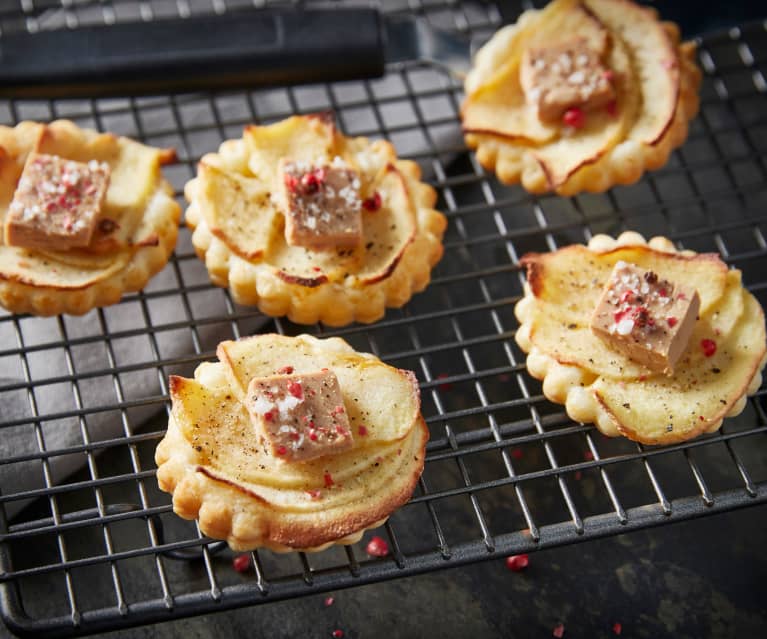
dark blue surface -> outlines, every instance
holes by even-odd
[[[669,2],[646,2],[660,11],[663,19],[676,22],[680,27],[685,37],[691,37],[727,28],[740,23],[766,18],[767,14],[767,8],[764,3],[757,0],[747,1],[742,0],[717,2],[688,0],[676,0]]]

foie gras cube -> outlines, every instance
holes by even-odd
[[[285,237],[289,245],[321,250],[356,247],[362,239],[362,227],[360,181],[357,173],[341,161],[335,161],[330,164],[314,164],[281,160],[281,171],[286,209],[285,222]]]
[[[585,38],[576,38],[569,41],[548,46],[527,48],[523,56],[520,72],[520,83],[526,96],[526,101],[537,109],[539,119],[550,122],[559,121],[568,109],[576,107],[586,110],[592,110],[606,106],[614,100],[616,95],[613,85],[613,73],[603,65],[598,52],[589,47]]]
[[[671,375],[675,365],[688,343],[696,321],[700,305],[700,299],[695,289],[660,278],[656,273],[619,260],[615,265],[591,318],[591,331],[611,347],[652,371]]]
[[[245,404],[264,441],[275,458],[287,462],[300,462],[345,451],[354,444],[341,391],[336,375],[327,369],[309,373],[293,374],[291,366],[281,370],[290,372],[252,379],[248,386]]]
[[[28,158],[10,205],[4,228],[5,243],[9,245],[36,249],[61,250],[86,247],[90,244],[109,184],[110,170],[109,165],[93,160],[87,163],[78,162],[53,155],[32,153]]]

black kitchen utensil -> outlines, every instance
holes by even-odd
[[[378,10],[363,8],[297,10],[291,8],[252,10],[148,22],[134,22],[7,34],[0,38],[0,95],[38,97],[148,93],[224,87],[251,87],[381,77],[387,62],[422,59],[438,62],[459,73],[469,65],[470,42],[431,28],[426,22],[413,16],[383,17]]]

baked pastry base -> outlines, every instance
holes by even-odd
[[[742,290],[744,302],[738,321],[748,321],[750,328],[744,338],[746,346],[739,349],[748,353],[743,369],[738,371],[741,382],[735,385],[735,392],[715,402],[716,409],[689,419],[678,419],[683,411],[681,400],[674,406],[674,396],[661,395],[661,389],[655,399],[658,412],[668,411],[678,416],[673,430],[650,428],[646,423],[630,421],[631,383],[641,384],[652,383],[652,373],[640,370],[624,370],[625,378],[616,378],[606,365],[601,375],[577,363],[584,355],[568,350],[565,339],[555,350],[550,343],[538,340],[533,329],[539,301],[528,283],[525,287],[525,294],[515,307],[515,314],[520,323],[515,339],[527,356],[526,363],[528,372],[543,383],[543,393],[551,401],[564,405],[570,418],[581,423],[592,423],[604,434],[611,437],[622,435],[633,440],[648,444],[669,444],[688,440],[701,434],[714,432],[720,428],[724,418],[738,415],[746,406],[747,398],[758,390],[762,382],[762,371],[767,361],[763,312],[754,298],[740,286],[739,271],[728,271],[727,283]],[[647,247],[672,255],[695,256],[692,251],[677,251],[669,238],[655,237],[648,242],[637,232],[625,232],[616,239],[605,235],[593,236],[587,248],[594,253],[608,253],[622,247]],[[626,401],[620,414],[603,398],[607,386],[625,388]],[[709,305],[700,312],[704,319],[721,316],[722,321],[726,321],[727,309]],[[568,331],[565,323],[562,334]],[[662,401],[671,401],[671,407]],[[663,375],[658,377],[663,385]]]
[[[275,335],[262,335],[219,345],[219,362],[199,365],[194,380],[171,378],[171,394],[175,403],[167,433],[156,449],[157,476],[160,489],[173,494],[173,510],[184,519],[197,519],[202,533],[225,541],[236,551],[265,548],[279,552],[322,550],[333,544],[352,544],[360,539],[365,530],[378,527],[409,498],[423,469],[428,430],[420,413],[417,382],[411,373],[387,366],[371,355],[356,352],[340,338],[321,340],[304,334],[294,338]],[[276,370],[289,363],[298,373],[326,367],[337,373],[356,441],[351,450],[305,462],[285,464],[270,457],[259,445],[247,412],[235,397],[248,385],[233,380],[244,370],[243,381],[256,371]],[[357,432],[362,419],[368,432],[364,437]],[[198,412],[185,412],[185,407],[203,406]],[[178,422],[189,419],[194,414],[194,424]],[[215,407],[207,414],[205,405]]]
[[[186,184],[185,193],[190,204],[186,212],[186,223],[194,230],[192,241],[197,254],[205,263],[214,284],[229,288],[236,303],[257,306],[265,314],[276,317],[287,316],[291,321],[302,324],[322,323],[340,327],[355,321],[370,323],[382,318],[387,307],[400,307],[429,284],[431,270],[443,254],[441,241],[446,225],[446,218],[433,208],[437,198],[434,189],[420,181],[420,169],[415,162],[397,159],[393,145],[383,140],[371,142],[365,138],[347,138],[338,132],[326,113],[309,116],[297,116],[268,127],[248,127],[243,138],[224,142],[218,152],[202,157],[199,176]],[[264,215],[264,210],[253,212],[264,217],[257,226],[243,232],[264,235],[247,242],[217,217],[217,194],[206,195],[201,173],[213,169],[274,195],[276,176],[270,174],[282,152],[298,156],[319,157],[331,162],[336,154],[359,171],[366,189],[382,191],[384,203],[381,212],[370,214],[363,213],[363,226],[371,224],[376,216],[393,215],[392,232],[382,225],[372,232],[384,255],[363,247],[334,261],[335,252],[313,252],[286,246],[283,236],[283,214],[275,210]],[[317,145],[316,153],[299,146],[308,138],[307,146]],[[407,224],[412,229],[407,238],[403,236],[401,227]],[[385,209],[393,202],[391,213]],[[264,207],[273,205],[265,200]]]
[[[0,187],[3,204],[0,208],[1,223],[27,155],[31,151],[42,147],[47,151],[86,161],[91,157],[109,162],[113,169],[112,190],[107,193],[109,211],[127,224],[128,217],[134,221],[132,232],[110,250],[92,254],[81,251],[59,252],[43,251],[0,245],[0,304],[12,312],[48,316],[63,313],[81,315],[96,307],[111,305],[119,301],[124,293],[140,290],[167,262],[175,246],[181,209],[173,198],[173,188],[160,175],[160,164],[172,160],[174,153],[146,147],[126,138],[80,128],[65,119],[46,124],[23,122],[12,128],[0,126]],[[130,183],[133,168],[146,181]]]
[[[496,174],[499,180],[507,184],[520,183],[530,193],[554,192],[567,197],[583,191],[602,192],[616,184],[630,184],[636,182],[646,170],[656,170],[666,163],[672,150],[681,145],[687,137],[689,121],[698,113],[701,73],[695,62],[695,45],[691,42],[680,42],[679,28],[671,22],[657,22],[669,50],[674,53],[674,64],[678,74],[671,117],[658,136],[647,139],[640,138],[639,120],[627,123],[617,139],[596,148],[559,176],[549,167],[557,165],[557,153],[565,162],[570,152],[568,138],[553,132],[551,141],[539,143],[524,139],[522,131],[518,136],[505,135],[493,130],[493,126],[476,117],[466,118],[472,96],[493,80],[498,70],[544,10],[528,10],[521,15],[517,22],[502,29],[478,52],[464,85],[468,98],[463,108],[465,140],[469,147],[476,150],[478,160],[482,166]],[[626,15],[626,24],[630,25],[632,13],[635,17],[650,16],[657,21],[657,11],[647,7],[640,8],[627,0],[616,0],[624,7],[615,13]],[[649,83],[635,106],[623,105],[625,109],[636,108],[639,114],[653,106],[652,101],[661,100],[660,96],[649,94]],[[630,64],[639,70],[634,82],[641,86],[640,78],[664,72],[660,70],[642,68],[637,60],[632,57]],[[585,0],[581,5],[601,18],[600,5],[609,4],[609,0]],[[557,152],[545,162],[541,161],[541,151],[549,156],[555,147]],[[619,39],[627,33],[615,30],[610,34]],[[573,144],[579,144],[577,131],[571,138]],[[603,125],[610,126],[610,119],[606,118]]]

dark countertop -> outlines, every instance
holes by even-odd
[[[532,554],[525,573],[511,573],[501,559],[466,567],[335,593],[333,606],[325,608],[323,596],[259,607],[107,635],[113,637],[177,637],[200,639],[254,635],[273,637],[330,637],[335,628],[343,629],[346,637],[387,637],[391,639],[422,636],[451,637],[549,637],[557,623],[564,623],[566,638],[614,637],[613,624],[621,623],[621,636],[654,638],[759,637],[767,631],[767,601],[764,586],[767,581],[767,557],[763,551],[767,535],[767,507],[758,507],[642,532]]]
[[[151,637],[198,639],[253,636],[330,638],[334,629],[343,629],[345,638],[384,637],[391,639],[426,636],[445,637],[551,637],[554,626],[564,624],[565,638],[615,637],[614,623],[621,623],[621,637],[673,638],[760,637],[767,628],[767,599],[763,596],[767,575],[767,557],[763,550],[767,535],[767,507],[755,507],[697,520],[531,554],[529,568],[523,573],[510,572],[501,559],[460,568],[332,593],[335,602],[327,608],[321,595],[105,634],[113,639]]]

